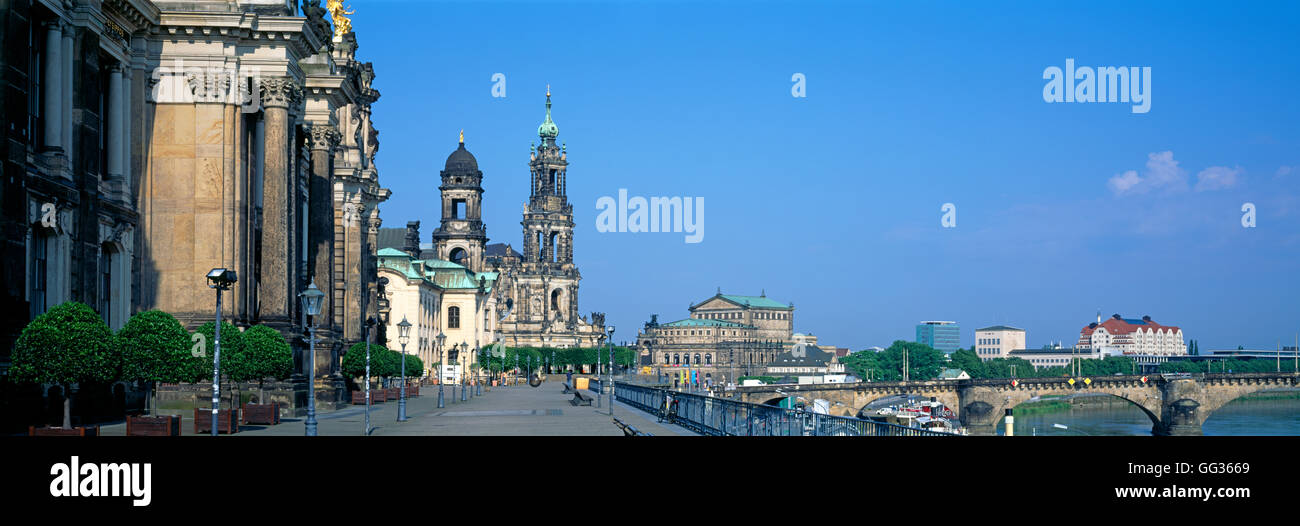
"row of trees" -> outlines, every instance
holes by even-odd
[[[513,370],[517,364],[520,369],[527,369],[530,360],[534,370],[548,363],[553,367],[573,366],[578,367],[585,364],[598,364],[607,365],[609,361],[609,347],[563,348],[541,347],[501,347],[503,356],[492,356],[492,347],[488,346],[479,350],[478,361],[481,368],[489,368],[494,371]],[[615,365],[619,367],[631,367],[636,365],[637,354],[635,350],[620,346],[613,346]]]
[[[151,400],[156,383],[198,382],[212,379],[215,325],[211,321],[190,334],[171,314],[156,310],[137,312],[115,335],[95,311],[83,303],[68,302],[56,306],[34,319],[24,328],[12,351],[10,376],[15,383],[57,384],[69,395],[74,384],[97,382],[138,381],[146,383],[146,399]],[[222,322],[221,373],[230,382],[258,381],[264,397],[264,381],[268,378],[283,380],[291,374],[293,366],[292,351],[279,331],[259,325],[242,332],[232,325]],[[71,427],[71,396],[65,396],[63,426]]]
[[[894,342],[887,350],[879,352],[860,352],[851,354],[842,360],[848,371],[862,379],[886,381],[902,381],[903,350],[907,351],[909,380],[929,380],[937,378],[942,369],[949,367],[965,371],[973,378],[1049,377],[1068,376],[1072,374],[1070,366],[1036,368],[1030,362],[1022,358],[996,358],[985,361],[978,356],[974,349],[960,349],[947,356],[941,351],[924,344],[899,340]],[[1107,357],[1103,359],[1079,359],[1079,374],[1086,376],[1098,376],[1120,374],[1131,374],[1137,371],[1135,362],[1127,357]],[[1242,373],[1248,369],[1234,369]],[[1186,362],[1177,362],[1180,367]],[[1165,364],[1173,367],[1175,363]],[[1202,364],[1200,370],[1205,371]]]
[[[389,349],[376,344],[370,344],[370,376],[386,380],[402,377],[402,363],[401,352]],[[354,378],[366,376],[366,343],[358,342],[352,346],[342,359],[341,366],[343,373],[349,377]],[[407,354],[405,366],[405,378],[423,377],[424,365],[421,359],[413,354]]]
[[[1217,359],[1198,362],[1183,361],[1162,363],[1157,370],[1163,373],[1221,373],[1225,372],[1234,373],[1251,373],[1274,372],[1280,369],[1284,371],[1294,367],[1294,359],[1288,360],[1285,356],[1280,359],[1274,358],[1237,359],[1233,358],[1221,360]]]

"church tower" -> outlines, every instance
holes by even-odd
[[[461,131],[459,147],[447,159],[441,174],[440,190],[442,206],[441,224],[434,232],[432,238],[438,258],[460,264],[475,272],[483,272],[484,248],[487,241],[486,228],[481,219],[482,185],[482,173],[478,167],[476,159],[465,147],[463,131]]]
[[[551,116],[550,90],[548,86],[545,119],[538,129],[541,145],[530,149],[531,192],[522,222],[524,243],[524,262],[539,270],[546,269],[560,270],[573,268],[572,240],[573,236],[572,205],[567,201],[566,186],[567,155],[564,146],[556,144],[558,129]]]

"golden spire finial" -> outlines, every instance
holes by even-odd
[[[464,143],[464,133],[462,128],[460,131],[459,139],[459,143],[462,144]]]
[[[551,96],[549,84],[547,84],[546,96],[549,98]]]

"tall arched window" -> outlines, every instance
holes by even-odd
[[[701,355],[697,352],[694,357],[695,362],[698,366],[702,363],[701,360]]]
[[[705,357],[705,365],[712,365],[712,355],[710,354],[706,354]]]
[[[689,354],[685,354],[683,357],[684,360],[683,365],[690,365],[691,363]]]
[[[455,306],[448,307],[448,328],[455,329],[460,328],[460,312],[459,307]]]
[[[680,363],[680,355],[678,354],[674,354],[673,357],[673,365],[679,365]]]

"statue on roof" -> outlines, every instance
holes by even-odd
[[[327,7],[333,20],[335,29],[334,33],[335,39],[340,39],[345,35],[352,32],[351,22],[347,15],[355,14],[355,10],[348,11],[343,5],[343,0],[327,0]]]

